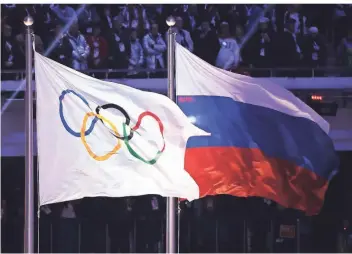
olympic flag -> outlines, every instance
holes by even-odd
[[[162,95],[142,91],[122,85],[98,80],[78,72],[55,62],[35,52],[35,63],[37,102],[37,140],[38,146],[40,203],[42,205],[89,197],[102,196],[115,197],[151,194],[158,194],[163,196],[187,198],[191,200],[199,197],[199,190],[197,185],[184,168],[184,157],[186,144],[189,137],[209,134],[194,126],[174,102]]]
[[[176,49],[176,81],[178,105],[194,121],[195,125],[211,133],[210,137],[193,137],[188,140],[185,161],[185,167],[197,183],[200,189],[200,196],[222,194],[228,194],[241,197],[258,196],[273,200],[284,206],[303,210],[310,214],[315,214],[320,210],[329,181],[336,172],[338,162],[332,142],[328,135],[329,127],[328,123],[314,111],[287,90],[269,82],[232,73],[211,66],[177,44]]]

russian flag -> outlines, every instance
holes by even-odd
[[[218,69],[205,62],[177,44],[176,49],[176,88],[178,105],[195,125],[211,134],[212,136],[192,137],[188,140],[185,158],[185,168],[197,183],[200,191],[200,197],[208,195],[227,194],[241,197],[258,196],[273,200],[286,207],[294,208],[302,210],[309,214],[317,214],[322,206],[329,181],[336,172],[338,165],[338,159],[334,149],[333,143],[328,134],[329,130],[329,124],[313,110],[287,90],[279,86],[264,80],[256,79]]]

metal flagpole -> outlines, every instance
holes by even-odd
[[[181,222],[181,212],[180,201],[181,200],[177,199],[177,253],[180,253],[180,238]]]
[[[168,72],[168,96],[171,100],[175,101],[175,75],[174,77],[175,71],[175,34],[172,28],[175,24],[175,19],[171,16],[165,21],[169,27],[168,32],[168,41],[167,56],[168,64],[167,62]],[[167,200],[166,224],[166,253],[176,253],[176,198],[168,197]]]
[[[32,54],[33,56],[32,47],[33,49],[32,40],[32,31],[31,27],[34,22],[32,17],[28,16],[24,19],[24,23],[26,26],[25,42],[26,64],[26,82],[25,105],[25,134],[26,138],[25,157],[25,191],[24,222],[24,253],[34,253],[34,229],[35,225],[34,218],[35,220],[34,203],[34,185],[33,156],[33,101],[32,78]]]

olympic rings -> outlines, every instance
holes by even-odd
[[[123,114],[126,119],[125,124],[128,125],[130,124],[130,118],[127,112],[121,107],[115,104],[110,103],[102,106],[98,106],[96,109],[96,113],[98,114],[100,113],[100,109],[104,109],[113,108],[118,110]],[[129,135],[126,137],[129,141],[133,136],[133,132],[131,131]],[[112,133],[116,138],[123,140],[125,139],[125,135],[127,135],[128,134],[124,134],[124,137],[119,137]],[[104,123],[101,118],[102,123]]]
[[[124,139],[125,144],[127,148],[131,155],[140,160],[146,163],[151,165],[155,164],[158,159],[165,149],[164,133],[164,127],[159,117],[158,117],[154,114],[152,112],[146,111],[141,114],[138,118],[136,125],[130,130],[135,131],[140,127],[143,117],[148,116],[149,116],[155,119],[158,123],[160,132],[162,136],[164,142],[163,143],[162,149],[158,151],[154,158],[150,160],[146,160],[139,155],[130,145],[127,139],[128,138]],[[126,124],[123,124],[123,135],[125,136],[127,135],[126,128]]]
[[[138,119],[136,125],[130,129],[130,133],[131,134],[127,135],[127,128],[131,121],[130,117],[124,108],[118,105],[111,103],[96,107],[95,112],[88,112],[84,117],[81,128],[81,132],[76,132],[71,129],[67,123],[64,116],[63,111],[63,100],[66,94],[72,93],[73,94],[82,100],[85,105],[90,109],[91,108],[87,100],[81,95],[72,90],[68,89],[63,91],[59,98],[60,103],[59,108],[59,115],[62,123],[65,129],[72,135],[76,137],[80,137],[82,142],[86,149],[89,155],[94,159],[98,161],[104,161],[109,159],[113,155],[117,153],[121,148],[121,140],[123,140],[130,154],[137,159],[141,161],[150,165],[155,164],[165,149],[164,131],[164,127],[159,117],[153,113],[149,111],[144,112],[138,116]],[[159,129],[163,139],[163,144],[162,149],[158,151],[153,159],[147,160],[143,158],[133,149],[129,143],[129,141],[133,138],[134,134],[140,126],[142,122],[142,119],[147,116],[151,117],[158,122]],[[104,155],[100,156],[95,154],[87,143],[86,138],[93,130],[98,120],[99,120],[106,126],[107,123],[111,128],[109,130],[112,136],[114,136],[118,140],[117,144],[111,151]],[[120,111],[124,116],[126,120],[122,123],[123,131],[123,136],[120,136],[116,127],[111,121],[99,114],[101,109],[107,109],[109,108],[113,108]],[[89,117],[94,117],[88,130],[86,130]]]
[[[113,150],[102,156],[97,156],[99,155],[94,154],[88,145],[86,141],[86,137],[85,132],[87,121],[89,117],[94,116],[97,118],[100,118],[98,119],[103,120],[109,124],[113,130],[113,131],[116,135],[120,135],[119,134],[115,126],[109,120],[102,116],[94,113],[92,112],[90,112],[86,114],[83,121],[81,131],[81,140],[89,154],[92,158],[98,161],[104,161],[108,159],[118,151],[121,147],[121,143],[119,139],[117,144],[113,149]]]
[[[80,137],[81,136],[80,132],[76,132],[71,129],[67,123],[64,116],[63,111],[63,103],[62,103],[65,96],[67,94],[71,93],[75,95],[79,98],[90,108],[89,104],[85,98],[79,94],[72,90],[71,90],[68,89],[63,91],[59,98],[60,105],[59,106],[59,112],[60,118],[65,129],[72,135],[76,137]],[[99,118],[94,118],[88,130],[86,132],[85,130],[85,135],[89,135],[92,132],[95,125],[98,119]]]

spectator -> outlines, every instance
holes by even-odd
[[[255,4],[247,4],[246,7],[247,18],[246,29],[247,32],[251,30],[252,28],[256,26],[258,19],[259,19],[264,15],[264,11],[262,7],[262,6]]]
[[[173,30],[176,34],[176,41],[191,52],[193,52],[193,42],[189,32],[188,31],[183,29],[183,21],[181,17],[176,17],[176,23],[174,27],[172,28]],[[168,35],[166,32],[166,40],[167,42],[167,37]]]
[[[209,16],[210,18],[210,23],[213,28],[218,29],[218,28],[221,18],[218,11],[217,7],[214,5],[206,5],[206,7],[204,15]]]
[[[338,55],[339,63],[344,66],[351,68],[352,66],[352,29],[350,28],[349,27],[346,37],[342,39],[338,48]]]
[[[229,23],[231,33],[235,33],[235,29],[237,25],[242,25],[243,27],[246,23],[247,19],[246,14],[246,10],[244,5],[237,4],[239,5],[225,5],[223,9],[223,15],[222,13],[223,20]]]
[[[144,54],[142,46],[139,41],[137,37],[137,31],[134,29],[132,29],[129,41],[126,44],[126,51],[128,59],[129,65],[128,67],[129,71],[127,75],[132,76],[138,75],[139,71],[135,69],[138,69],[142,67],[144,62]]]
[[[295,31],[296,25],[296,20],[292,19],[290,19],[286,21],[286,27],[284,33],[281,35],[279,40],[277,44],[275,45],[277,49],[277,53],[276,54],[278,58],[277,60],[278,65],[280,65],[285,68],[290,67],[298,66],[301,62],[302,56],[303,58],[302,53],[300,45],[299,45]]]
[[[326,47],[325,42],[319,32],[317,27],[312,27],[310,28],[309,29],[309,34],[305,37],[303,42],[302,44],[303,58],[304,64],[308,66],[313,68],[320,67],[324,66],[326,61]]]
[[[90,51],[89,59],[88,60],[88,64],[89,68],[96,69],[102,69],[106,68],[107,64],[108,50],[108,46],[107,42],[104,37],[100,36],[101,30],[99,25],[95,25],[93,28],[93,33],[92,35],[87,37],[87,42],[91,50]]]
[[[36,20],[34,20],[34,24],[36,25],[36,29],[37,35],[39,35],[43,41],[45,47],[48,47],[51,42],[52,36],[47,32],[55,30],[56,24],[58,23],[55,15],[51,9],[50,10],[50,5],[44,4],[39,4],[34,6],[36,6],[36,11],[35,16],[32,17]]]
[[[201,23],[201,24],[200,28],[195,31],[194,40],[194,53],[199,57],[210,64],[214,65],[215,63],[216,58],[219,51],[220,47],[219,41],[215,32],[211,29],[209,20],[208,19],[204,19]]]
[[[61,25],[57,25],[55,30],[55,34],[53,40],[51,41],[55,42],[55,40],[57,40],[56,44],[52,51],[50,52],[49,56],[51,59],[60,63],[67,66],[70,66],[72,62],[72,47],[67,36],[62,32],[62,27]]]
[[[8,25],[4,25],[3,28],[1,44],[1,65],[2,69],[19,69],[21,66],[21,61],[23,64],[24,60],[23,55],[21,56],[18,46],[13,35],[12,34],[12,27]],[[9,78],[12,76],[8,74],[3,74],[1,78],[5,79],[5,76]]]
[[[168,13],[168,7],[170,7],[170,5],[156,4],[146,4],[145,7],[148,19],[150,22],[151,23],[155,23],[159,25],[159,29],[160,33],[164,34],[164,33],[168,28],[168,27],[165,21],[170,13]]]
[[[291,19],[295,20],[294,27],[294,33],[297,35],[302,35],[300,36],[306,35],[308,31],[307,28],[307,18],[303,15],[300,13],[301,5],[297,4],[292,4],[294,5],[290,5],[284,16],[284,24],[286,24],[287,23],[289,19]]]
[[[248,46],[249,42],[248,44],[245,40],[244,33],[244,29],[242,25],[238,24],[235,28],[235,39],[238,45],[240,51],[239,52],[239,62],[238,66],[244,67],[248,67],[249,63],[249,55],[252,53],[250,48]],[[236,70],[237,73],[240,73],[238,67]],[[241,71],[242,75],[243,74],[245,73]]]
[[[125,69],[129,66],[128,65],[126,50],[126,45],[125,45],[127,38],[126,32],[124,28],[122,27],[121,18],[119,17],[115,17],[113,21],[113,26],[112,33],[111,31],[108,38],[109,47],[111,54],[109,62],[109,68],[118,69]]]
[[[197,29],[198,24],[199,25],[197,22],[200,18],[200,16],[198,12],[198,6],[195,4],[191,4],[188,9],[187,11],[187,15],[184,19],[185,23],[185,28],[192,33],[193,32]]]
[[[111,9],[111,6],[107,4],[103,6],[103,10],[101,14],[100,15],[101,21],[100,19],[100,24],[102,31],[103,36],[107,37],[108,36],[110,35],[111,31],[113,28],[113,21],[116,16],[113,13]]]
[[[239,51],[239,47],[236,41],[230,34],[229,25],[227,22],[223,22],[220,26],[219,43],[220,41],[220,49],[216,59],[216,63],[215,65],[220,68],[227,70],[231,70],[236,67],[239,62],[240,58]]]
[[[2,24],[7,24],[11,26],[13,31],[13,34],[16,35],[22,32],[23,26],[23,20],[26,15],[24,8],[27,5],[15,4],[1,4],[1,18]]]
[[[92,34],[93,30],[93,26],[94,24],[98,24],[100,22],[100,18],[95,7],[91,5],[89,5],[80,13],[79,17],[77,12],[76,15],[78,16],[79,26],[84,33],[87,34]]]
[[[254,34],[250,40],[249,44],[250,50],[249,54],[250,64],[257,68],[267,68],[272,67],[273,63],[274,52],[273,41],[273,35],[268,30],[268,25],[269,19],[263,16],[259,21],[259,26],[258,31]]]
[[[85,37],[80,33],[78,23],[74,22],[71,26],[69,31],[67,35],[72,48],[72,65],[71,67],[76,70],[84,71],[88,68],[87,61],[90,52],[90,48],[86,41]]]
[[[304,14],[307,18],[307,25],[312,26],[318,27],[319,29],[319,33],[323,35],[327,35],[331,30],[333,26],[334,5],[330,5],[326,4],[324,5],[308,4],[304,4],[302,8],[302,14]],[[309,33],[309,31],[307,28],[307,32]],[[331,33],[331,37],[333,37],[332,35]]]
[[[164,61],[163,54],[166,50],[166,45],[162,37],[158,31],[158,26],[157,24],[153,24],[151,28],[151,32],[144,36],[143,41],[143,45],[146,55],[146,60],[147,68],[153,70],[155,70],[166,67]]]
[[[188,8],[188,4],[173,4],[169,5],[170,16],[171,15],[175,17],[179,16],[184,17],[182,16],[187,15],[186,13]]]
[[[200,16],[198,12],[198,6],[195,4],[188,4],[190,5],[185,5],[184,11],[179,13],[178,16],[180,16],[184,22],[184,26],[185,30],[187,30],[191,33],[192,33],[197,29],[197,25],[200,25],[196,22],[199,21]]]
[[[235,28],[235,38],[238,45],[242,45],[244,42],[244,31],[243,26],[239,25],[236,25]]]
[[[53,6],[52,9],[52,10],[56,15],[59,21],[64,25],[70,22],[71,20],[75,20],[76,23],[78,21],[77,16],[75,10],[71,7],[70,7],[66,4],[58,4],[57,6]]]
[[[129,4],[122,10],[121,15],[123,19],[123,23],[122,25],[126,28],[131,28],[136,29],[137,33],[139,37],[144,35],[145,31],[149,31],[150,27],[150,24],[148,18],[146,14],[145,8],[141,5],[131,4]]]
[[[276,6],[274,5],[265,4],[264,6],[264,10],[265,16],[266,17],[269,19],[269,31],[272,32],[276,32],[278,31],[277,20],[277,14]]]
[[[348,21],[348,5],[338,4],[336,6],[335,4],[333,19],[334,37],[335,47],[340,43],[342,39],[345,35],[347,31],[347,27],[346,24]]]

